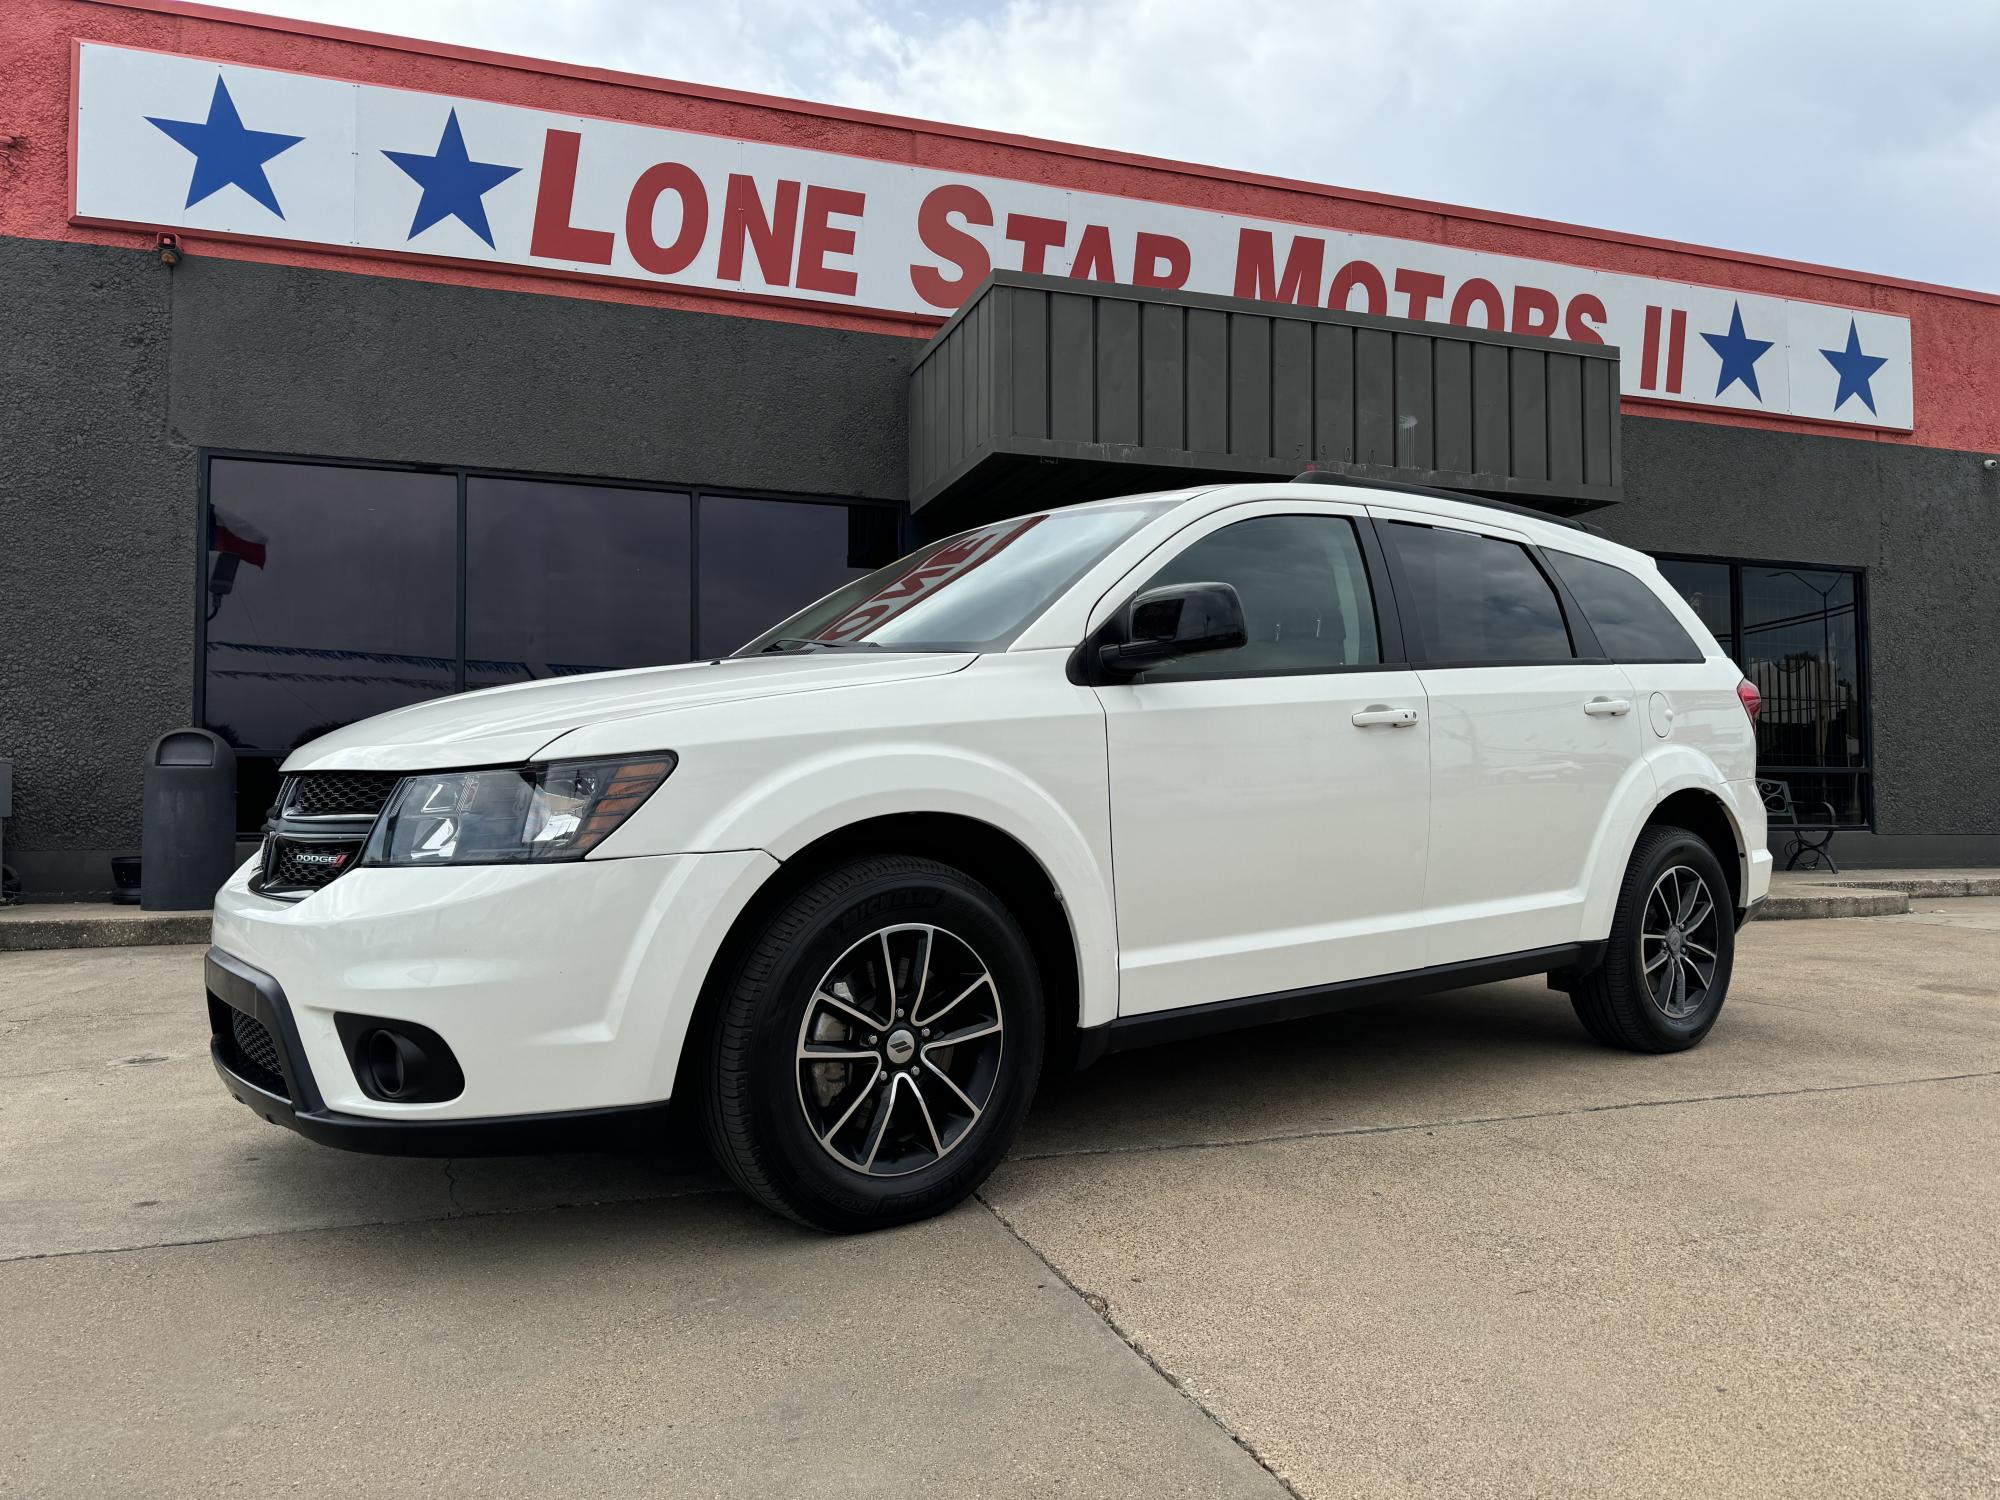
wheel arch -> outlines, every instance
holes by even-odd
[[[1717,792],[1705,787],[1688,786],[1670,793],[1655,806],[1641,829],[1663,826],[1681,827],[1701,838],[1715,855],[1729,885],[1732,909],[1740,911],[1745,902],[1746,852],[1741,830],[1737,828],[1727,800]]]
[[[1047,1054],[1044,1073],[1066,1071],[1075,1064],[1084,1004],[1083,950],[1063,892],[1041,860],[1015,835],[991,823],[959,813],[911,811],[868,816],[827,830],[789,853],[738,912],[704,976],[677,1065],[674,1094],[692,1098],[693,1074],[705,1050],[706,1029],[749,946],[783,904],[819,874],[854,859],[881,853],[927,857],[956,868],[993,890],[1023,927],[1043,979]]]
[[[1685,827],[1708,843],[1725,873],[1734,905],[1740,910],[1749,888],[1749,844],[1719,772],[1709,760],[1683,747],[1668,746],[1641,764],[1623,785],[1603,828],[1589,875],[1581,936],[1586,939],[1603,938],[1610,930],[1619,887],[1640,838],[1647,828],[1667,824]]]

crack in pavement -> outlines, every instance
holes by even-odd
[[[986,1197],[983,1191],[975,1191],[974,1198],[1026,1250],[1101,1320],[1108,1330],[1275,1481],[1290,1496],[1303,1500],[1302,1494],[1247,1437],[1202,1400],[1177,1375],[1148,1350],[1139,1338],[1119,1322],[1107,1297],[1084,1290]]]
[[[568,1211],[577,1209],[675,1201],[680,1199],[720,1195],[736,1191],[732,1186],[716,1185],[621,1197],[579,1200],[560,1203],[476,1209],[453,1207],[442,1213],[299,1226],[142,1243],[0,1255],[0,1266],[32,1261],[141,1253],[158,1249],[180,1248],[366,1229],[432,1224],[467,1219]]]
[[[1224,1149],[1307,1140],[1376,1135],[1532,1121],[1602,1113],[1708,1103],[1758,1100],[2000,1078],[2000,1069],[1960,1074],[1623,1102],[1511,1114],[1273,1133],[1211,1140],[1082,1147],[1010,1154],[1005,1162],[1022,1163],[1083,1157]],[[448,1161],[446,1168],[448,1209],[441,1213],[192,1237],[185,1239],[0,1255],[0,1265],[39,1260],[137,1252],[278,1237],[441,1222],[452,1219],[553,1212],[618,1204],[660,1202],[736,1191],[721,1184],[570,1202],[468,1209],[457,1199],[457,1184]],[[974,1196],[997,1217],[1001,1217],[981,1193]],[[1010,1223],[1006,1226],[1034,1250]]]
[[[1747,1101],[2000,1078],[2000,1069],[1961,1074],[1678,1097],[1665,1099],[1628,1101],[1508,1114],[1306,1130],[1204,1140],[1080,1147],[1015,1153],[1005,1159],[1013,1163],[1101,1156],[1211,1150],[1319,1139],[1378,1135],[1552,1119],[1593,1114],[1722,1102]]]
[[[1706,1095],[1583,1106],[1562,1109],[1402,1124],[1348,1127],[1206,1141],[1081,1148],[1012,1154],[1009,1163],[1101,1156],[1219,1149],[1306,1140],[1399,1133],[1707,1103],[1771,1099],[1999,1078],[2000,1070],[1951,1075]],[[1120,1322],[1108,1297],[1085,1290],[993,1203],[983,1189],[974,1194],[978,1201],[1124,1344],[1292,1496],[1303,1500],[1302,1493],[1243,1432],[1206,1403],[1131,1330]]]

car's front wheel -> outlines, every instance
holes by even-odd
[[[1663,825],[1643,832],[1625,873],[1603,961],[1571,989],[1572,1003],[1582,1024],[1598,1041],[1632,1050],[1657,1053],[1685,1049],[1698,1043],[1714,1025],[1725,999],[1733,965],[1735,910],[1725,874],[1708,844],[1689,830]]]
[[[811,1226],[843,1233],[933,1216],[962,1200],[990,1173],[1012,1141],[1034,1092],[1043,1051],[1043,1010],[1037,965],[1019,925],[992,891],[958,869],[916,856],[867,857],[817,875],[778,909],[745,949],[708,1031],[703,1113],[715,1156],[740,1186],[770,1208]]]

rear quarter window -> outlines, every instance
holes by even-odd
[[[1703,651],[1646,582],[1619,566],[1545,547],[1544,554],[1573,597],[1610,659],[1625,662],[1698,662],[1704,659]]]
[[[1436,665],[1506,665],[1573,660],[1574,650],[1557,594],[1524,547],[1510,540],[1447,528],[1395,521],[1380,529],[1401,563],[1399,584],[1409,589],[1408,610],[1416,625],[1424,662]]]

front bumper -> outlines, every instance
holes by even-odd
[[[339,1129],[345,1145],[370,1122],[435,1129],[460,1123],[487,1134],[494,1123],[660,1105],[670,1096],[683,1042],[710,965],[733,921],[777,864],[766,853],[743,852],[589,861],[547,866],[355,869],[300,902],[278,902],[249,890],[247,865],[216,896],[209,1005],[226,1078],[237,1097],[271,1118],[289,1106],[292,1126],[309,1135]],[[364,1092],[340,1030],[344,1017],[407,1023],[442,1037],[463,1075],[462,1091],[430,1102],[390,1102]],[[263,1025],[287,1077],[228,1064],[235,1038],[224,1036],[219,1004]],[[274,1102],[269,1084],[297,1084]]]
[[[274,978],[212,948],[204,966],[212,1019],[211,1058],[220,1077],[233,1096],[269,1122],[285,1126],[318,1143],[372,1154],[453,1157],[603,1149],[639,1140],[660,1126],[666,1103],[507,1117],[400,1120],[351,1115],[327,1109],[298,1043],[289,1003]],[[250,1060],[236,1041],[236,1024],[217,1007],[246,1016],[263,1028],[279,1064],[276,1074]]]

